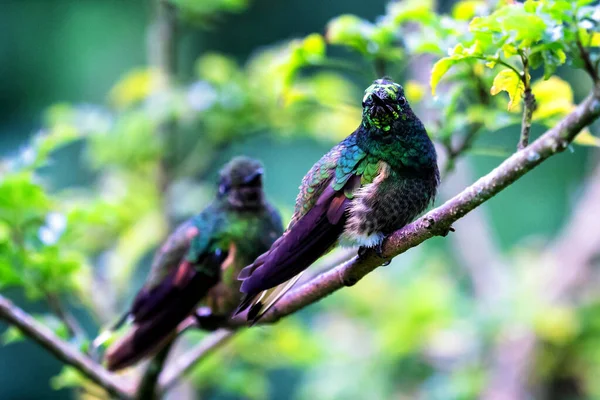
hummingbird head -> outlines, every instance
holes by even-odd
[[[366,90],[362,101],[363,111],[363,125],[367,128],[375,128],[385,132],[389,132],[394,122],[399,119],[406,120],[410,108],[404,94],[402,86],[385,77],[375,80]]]
[[[246,209],[257,208],[263,205],[262,177],[264,173],[264,169],[261,162],[245,156],[238,156],[229,161],[221,170],[219,176],[219,187],[218,198],[225,200],[234,208],[239,209]]]
[[[356,132],[358,145],[372,155],[381,158],[394,168],[410,167],[415,168],[436,168],[436,155],[434,147],[420,119],[414,114],[407,101],[402,86],[387,78],[376,79],[365,91],[362,103],[363,107],[362,124]]]

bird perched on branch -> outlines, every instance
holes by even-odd
[[[136,296],[130,310],[126,315],[134,323],[129,332],[108,349],[106,355],[108,370],[118,370],[134,364],[142,358],[155,352],[175,337],[178,325],[194,311],[201,300],[210,308],[211,314],[195,315],[201,328],[216,329],[221,322],[229,318],[241,300],[240,283],[236,278],[240,270],[269,248],[283,230],[281,219],[274,207],[266,201],[262,186],[263,167],[258,161],[245,157],[236,157],[221,170],[217,197],[205,210],[178,227],[156,254],[146,283]]]
[[[239,278],[242,282],[241,291],[246,295],[235,314],[248,309],[247,320],[254,322],[295,282],[299,274],[338,243],[366,247],[375,247],[381,255],[381,245],[386,236],[410,222],[427,207],[434,198],[439,184],[439,175],[435,149],[422,123],[412,110],[405,97],[403,87],[387,78],[375,80],[366,90],[362,102],[363,109],[361,124],[354,132],[320,159],[302,180],[293,217],[285,233],[263,254],[241,271]]]

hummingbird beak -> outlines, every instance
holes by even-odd
[[[371,97],[374,103],[382,107],[386,105],[385,101],[376,93],[373,93]]]
[[[246,177],[244,180],[244,184],[250,184],[252,183],[259,178],[264,174],[264,170],[263,168],[259,168],[254,172]]]

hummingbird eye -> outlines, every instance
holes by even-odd
[[[218,189],[219,193],[219,195],[223,195],[227,193],[230,189],[230,185],[229,184],[226,180],[222,180],[219,185]]]
[[[401,96],[398,101],[401,106],[405,106],[407,102],[404,96]]]

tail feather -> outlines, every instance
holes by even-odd
[[[134,325],[127,334],[107,350],[106,356],[107,368],[110,371],[114,371],[129,367],[133,365],[145,357],[156,352],[167,343],[175,338],[176,334],[176,328],[180,321],[177,315],[171,315],[167,312],[163,312],[161,316],[157,316],[155,320],[149,321]]]
[[[247,294],[239,308],[241,310],[249,308],[247,315],[247,320],[251,322],[251,325],[256,324],[261,317],[286,293],[289,291],[300,278],[304,271],[282,284],[270,289],[264,291],[255,296],[248,296]]]
[[[156,304],[155,308],[143,307],[143,318],[135,318],[133,326],[129,333],[108,349],[106,354],[107,368],[112,371],[124,368],[133,365],[142,358],[157,351],[165,344],[176,335],[176,328],[186,317],[192,313],[199,300],[204,297],[208,290],[218,282],[219,276],[210,277],[199,273],[191,274],[191,278],[185,281],[185,285],[178,286],[177,280],[171,277],[163,282],[163,286],[156,292],[161,294],[160,300],[152,299],[152,293],[145,295],[148,303]],[[177,276],[177,270],[173,275]]]
[[[97,337],[93,340],[92,344],[92,348],[97,349],[99,348],[107,342],[117,330],[119,330],[128,320],[132,318],[130,311],[126,311],[123,315],[119,317],[119,319],[108,328],[100,332]]]

